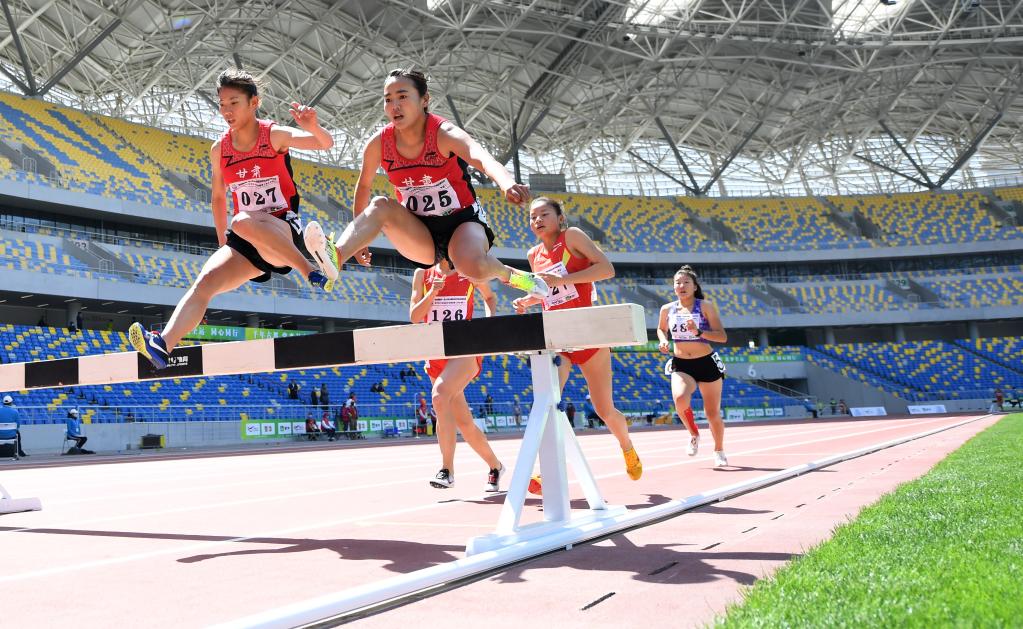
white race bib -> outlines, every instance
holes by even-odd
[[[464,296],[438,296],[434,298],[430,311],[427,322],[462,320],[466,318],[468,311],[468,299]]]
[[[574,284],[551,288],[549,296],[543,300],[544,309],[550,309],[573,300],[579,297],[579,292]],[[559,262],[541,271],[543,273],[555,275],[563,277],[569,274],[563,262]]]
[[[686,322],[692,320],[696,325],[697,330],[701,324],[701,316],[690,313],[676,313],[669,316],[669,323],[671,336],[674,341],[689,341],[696,340],[698,337],[687,329]]]
[[[457,195],[447,178],[427,183],[421,179],[421,185],[411,185],[415,182],[410,178],[405,181],[410,185],[395,188],[404,200],[403,205],[414,214],[421,216],[444,216],[461,209]]]
[[[257,178],[231,183],[228,189],[233,193],[239,212],[274,212],[288,208],[288,200],[284,198],[277,175],[269,177]]]

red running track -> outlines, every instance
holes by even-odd
[[[4,623],[10,626],[146,625],[153,627],[197,626],[232,620],[279,606],[460,558],[467,538],[492,531],[504,496],[483,494],[486,468],[464,444],[459,444],[453,489],[436,491],[426,484],[440,462],[435,442],[417,442],[385,447],[318,448],[258,455],[149,460],[30,469],[3,468],[2,484],[16,497],[40,496],[44,511],[0,516],[0,584]],[[529,611],[564,626],[680,626],[705,624],[739,595],[739,588],[770,572],[897,484],[916,477],[997,418],[986,419],[841,464],[592,545],[538,559],[466,587],[361,620],[359,625],[384,627],[414,621],[423,626],[521,626],[522,600],[529,600]],[[963,421],[956,417],[743,424],[729,426],[725,437],[731,468],[713,470],[709,433],[698,457],[685,457],[685,434],[677,428],[635,432],[633,439],[646,467],[641,481],[628,480],[616,442],[608,433],[580,435],[580,442],[608,502],[636,508],[662,503],[820,458]],[[519,440],[493,440],[494,449],[509,468],[514,462]],[[536,506],[527,510],[533,519],[541,518]]]

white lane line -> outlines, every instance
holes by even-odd
[[[39,487],[31,488],[31,493],[41,493],[46,495],[48,504],[65,505],[97,502],[130,498],[187,494],[191,498],[197,498],[196,491],[202,491],[252,486],[252,472],[247,470],[229,475],[246,477],[241,481],[213,484],[207,484],[197,487],[180,483],[177,475],[173,479],[175,485],[167,487],[154,487],[150,481],[147,491],[130,494],[115,492],[83,496],[79,486],[88,482],[77,478],[73,487],[69,487],[66,479],[55,479],[60,483],[59,488],[64,490],[63,495],[74,496],[67,499],[62,498],[62,492]],[[83,525],[141,517],[156,516],[198,510],[205,510],[226,506],[232,506],[331,493],[375,488],[405,483],[421,483],[423,479],[416,477],[392,482],[342,487],[299,493],[289,492],[280,496],[267,496],[242,502],[224,502],[208,503],[179,508],[172,511],[165,510],[131,515],[111,516],[74,523],[76,529]],[[301,467],[316,472],[318,477],[335,475],[352,475],[352,470],[347,469],[349,465],[361,470],[360,462],[344,462],[344,466],[333,470],[322,466],[311,465]],[[262,486],[283,483],[291,488],[296,481],[307,481],[310,477],[307,473],[291,476],[278,475],[260,479]],[[589,462],[621,459],[621,454],[616,442],[612,445],[599,448],[613,452],[607,455],[587,456]],[[663,448],[641,450],[641,457],[646,458],[648,454],[681,452],[684,444],[680,441]],[[739,444],[771,440],[779,436],[777,433],[759,434],[743,439],[734,439],[728,443]],[[791,431],[803,435],[834,431],[832,426],[816,426],[811,430],[785,431],[781,436],[787,437]],[[396,467],[392,466],[372,471],[369,475],[383,471],[389,472],[406,469],[419,469],[427,463],[417,464]],[[109,486],[102,477],[93,480],[98,484],[102,484],[106,490]],[[436,453],[431,453],[430,460],[436,462]],[[74,474],[74,468],[64,468],[69,473]],[[470,453],[463,447],[466,457],[471,457]],[[226,475],[224,471],[218,471],[218,476]],[[161,475],[161,480],[166,479],[166,475]],[[120,474],[124,469],[116,469]]]

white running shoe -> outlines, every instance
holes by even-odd
[[[432,487],[440,489],[444,489],[452,487],[454,484],[454,478],[447,468],[442,468],[429,482]]]
[[[728,462],[724,452],[722,451],[715,451],[714,456],[714,467],[717,468],[728,466]]]
[[[489,471],[488,477],[485,489],[486,492],[491,493],[500,491],[500,481],[505,469],[504,465],[501,464],[500,468],[494,468]]]
[[[687,455],[691,457],[696,455],[698,451],[700,439],[700,435],[692,435],[689,444],[687,448]]]
[[[303,238],[306,248],[310,253],[324,275],[332,282],[337,280],[339,273],[339,268],[336,248],[331,238],[327,238],[318,222],[310,221],[303,230]]]

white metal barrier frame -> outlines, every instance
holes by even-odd
[[[625,512],[623,506],[612,510],[604,502],[572,431],[564,431],[565,420],[558,421],[560,396],[558,374],[552,358],[557,350],[582,349],[641,344],[647,341],[644,309],[632,303],[469,320],[395,326],[310,335],[179,347],[172,352],[167,368],[157,371],[136,351],[42,361],[0,365],[0,391],[187,377],[208,376],[354,364],[371,364],[508,353],[533,353],[530,358],[534,395],[534,401],[503,511],[494,534],[470,540],[466,553],[471,554],[561,533]],[[544,523],[525,526],[519,524],[531,473],[538,454],[544,481]],[[588,513],[573,514],[569,504],[565,448],[591,507]]]

